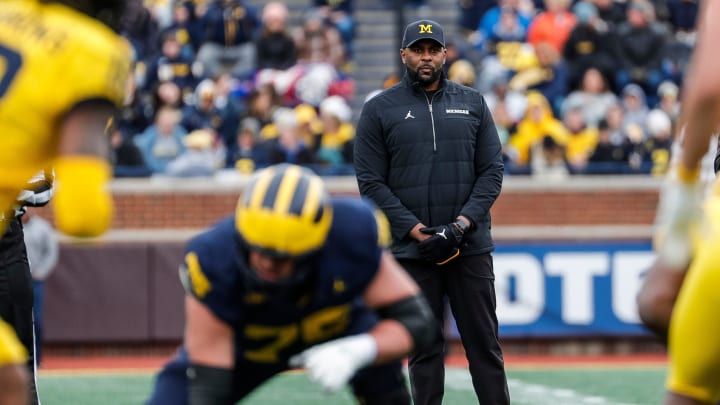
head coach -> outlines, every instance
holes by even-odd
[[[490,210],[501,190],[503,178],[501,146],[489,109],[479,91],[448,81],[443,72],[446,55],[444,31],[440,24],[429,19],[411,22],[405,29],[399,56],[406,68],[401,82],[370,99],[364,105],[357,128],[354,162],[360,194],[370,199],[384,211],[391,225],[393,254],[419,284],[439,321],[438,328],[443,324],[444,300],[448,298],[467,355],[474,388],[480,404],[510,404],[502,352],[499,342],[493,267]],[[428,349],[412,353],[408,361],[413,399],[416,405],[441,404],[444,392],[444,360],[445,342],[438,332],[438,341]]]

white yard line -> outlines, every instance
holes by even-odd
[[[508,383],[512,405],[585,405],[637,405],[632,403],[616,402],[600,396],[589,396],[570,389],[552,387],[540,384],[529,383],[516,379],[509,379]],[[453,389],[473,391],[470,375],[467,369],[446,368],[446,386]]]

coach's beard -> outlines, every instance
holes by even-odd
[[[433,69],[430,76],[421,76],[416,69],[416,71],[411,70],[406,64],[406,69],[408,74],[411,79],[411,82],[417,82],[424,88],[428,87],[434,83],[441,77],[442,69]]]

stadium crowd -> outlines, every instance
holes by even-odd
[[[352,174],[354,123],[353,99],[356,91],[353,75],[355,23],[352,0],[338,1],[309,0],[301,22],[292,25],[288,8],[283,2],[268,2],[259,10],[241,0],[130,0],[123,33],[135,50],[135,67],[124,108],[111,127],[115,176],[205,176],[230,167],[247,174],[267,165],[285,162],[306,165],[322,175]],[[561,178],[576,174],[665,174],[670,161],[683,78],[694,42],[698,0],[478,0],[460,2],[460,35],[448,42],[446,72],[449,79],[476,88],[484,94],[503,143],[506,173]],[[379,80],[383,89],[399,81],[397,72]],[[412,6],[433,15],[426,2],[413,2]]]

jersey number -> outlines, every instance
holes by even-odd
[[[339,335],[347,329],[350,320],[349,315],[350,305],[343,305],[335,307],[327,308],[309,315],[298,324],[292,324],[280,326],[250,325],[246,326],[244,332],[247,339],[256,341],[261,340],[270,340],[265,345],[253,350],[246,350],[244,354],[247,359],[254,362],[269,363],[274,363],[280,360],[279,352],[297,342],[300,337],[304,343],[309,345],[323,341]]]
[[[0,45],[0,99],[4,96],[15,76],[18,72],[22,63],[22,58],[19,53],[1,44]]]

